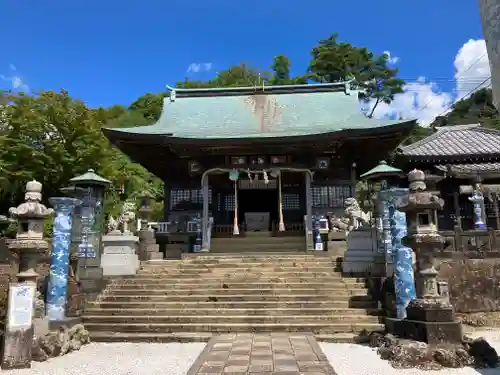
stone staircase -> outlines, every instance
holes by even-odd
[[[254,252],[258,249],[265,249],[266,252],[284,252],[288,253],[293,251],[302,252],[306,251],[305,236],[294,236],[272,237],[271,232],[263,231],[257,232],[246,232],[244,237],[213,238],[211,241],[211,253],[235,253]]]
[[[383,329],[377,314],[376,304],[367,293],[364,283],[361,279],[343,277],[332,259],[323,253],[315,254],[255,253],[237,254],[199,255],[175,261],[151,261],[142,263],[139,273],[131,278],[113,279],[98,299],[88,304],[84,314],[84,322],[94,341],[128,341],[132,342],[151,341],[207,341],[215,334],[237,332],[313,332],[319,340],[350,342],[356,333],[364,329],[371,330]]]

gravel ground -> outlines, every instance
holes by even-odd
[[[79,351],[41,363],[33,362],[31,369],[0,371],[6,375],[185,375],[205,346],[205,343],[187,343],[149,344],[115,343],[111,344],[101,343],[92,343],[85,346]]]
[[[500,368],[490,369],[481,369],[477,370],[472,368],[452,369],[445,369],[438,371],[426,371],[414,369],[406,369],[402,370],[394,369],[388,362],[383,360],[377,355],[376,350],[365,346],[350,344],[319,343],[320,346],[338,375],[373,375],[377,374],[392,375],[469,375],[500,375]],[[500,354],[500,330],[491,330],[489,331],[478,331],[469,335],[473,337],[484,337]]]

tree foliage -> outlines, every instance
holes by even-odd
[[[444,116],[439,117],[430,125],[434,127],[468,124],[475,124],[479,123],[484,126],[500,130],[500,119],[499,114],[493,103],[492,90],[489,88],[484,88],[477,91],[467,98],[459,101],[454,104],[449,112]]]

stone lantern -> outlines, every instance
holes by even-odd
[[[413,248],[416,255],[416,293],[417,299],[439,298],[437,279],[438,272],[434,267],[434,252],[441,250],[444,242],[443,238],[437,231],[437,211],[443,208],[444,202],[442,199],[428,191],[426,191],[425,176],[424,172],[416,169],[408,174],[409,187],[410,191],[408,200],[401,210],[405,211],[407,216],[408,229],[406,242]]]
[[[26,184],[25,202],[16,207],[9,208],[9,215],[18,222],[18,231],[16,237],[9,246],[9,249],[19,257],[19,274],[17,275],[19,282],[31,282],[36,283],[40,275],[37,272],[37,268],[44,264],[49,264],[49,243],[43,239],[44,222],[46,218],[53,214],[54,210],[45,206],[41,203],[42,197],[42,184],[34,180]],[[39,292],[37,294],[37,306],[43,305],[44,303]],[[44,314],[43,310],[37,308],[37,314]]]
[[[430,191],[426,191],[425,176],[424,172],[416,169],[408,174],[409,188],[410,192],[407,201],[399,208],[406,213],[408,224],[408,231],[405,241],[414,251],[416,258],[416,298],[411,301],[407,308],[407,319],[399,325],[400,330],[397,334],[418,340],[434,344],[441,343],[459,343],[462,339],[461,323],[455,321],[453,308],[451,304],[440,296],[437,278],[438,272],[434,266],[435,253],[443,248],[444,238],[437,232],[437,210],[443,209],[444,201]]]
[[[81,309],[83,302],[82,294],[95,296],[102,288],[102,270],[100,266],[102,251],[101,247],[104,219],[104,199],[106,190],[112,182],[98,175],[92,168],[85,173],[70,179],[70,186],[62,189],[67,194],[81,201],[80,205],[76,207],[72,227],[72,233],[71,270],[75,274],[70,276],[70,282],[68,288],[68,313],[77,315]]]

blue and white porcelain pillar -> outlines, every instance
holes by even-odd
[[[52,240],[51,263],[49,274],[49,282],[47,294],[47,316],[50,321],[62,321],[65,317],[68,277],[73,213],[76,206],[80,205],[82,201],[78,199],[66,197],[53,197],[48,200],[55,210]]]
[[[388,200],[389,202],[389,189],[386,181],[385,180],[381,182],[381,190],[378,196],[378,209],[380,217],[381,223],[381,240],[380,247],[379,251],[385,253],[386,259],[386,264],[392,264],[392,250],[391,227],[389,207]]]
[[[475,229],[486,230],[486,225],[484,221],[484,197],[479,187],[477,185],[474,190],[473,195],[468,199],[473,203],[474,219],[474,225]]]
[[[391,188],[389,191],[389,211],[393,257],[394,271],[394,278],[396,301],[396,312],[398,320],[406,318],[406,309],[410,301],[416,298],[415,285],[413,266],[413,252],[411,248],[403,245],[402,240],[407,234],[407,229],[406,214],[398,209],[405,199],[408,199],[409,190],[402,188]]]

